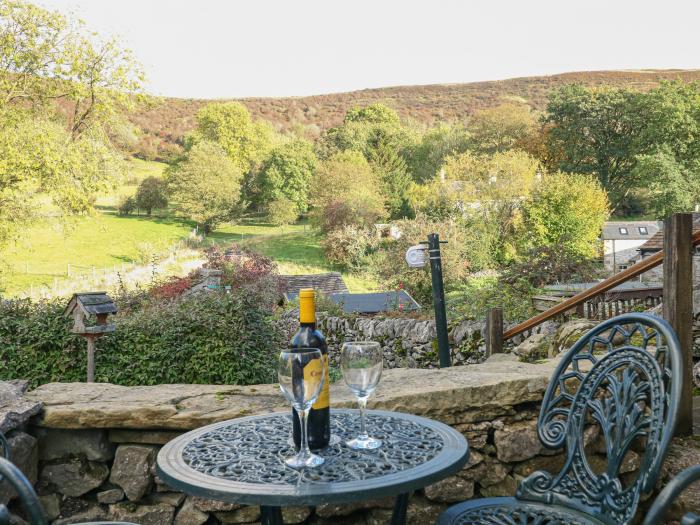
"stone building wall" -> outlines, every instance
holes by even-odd
[[[166,385],[151,387],[124,387],[106,384],[47,384],[25,395],[27,404],[43,404],[42,412],[10,433],[11,445],[24,450],[21,467],[30,475],[53,525],[61,525],[104,519],[128,521],[144,525],[205,525],[259,523],[260,508],[220,503],[187,496],[170,488],[155,476],[155,459],[160,446],[180,433],[203,425],[245,415],[289,410],[276,385],[237,387],[206,385]],[[396,369],[387,370],[369,407],[415,413],[442,421],[461,431],[468,440],[471,449],[469,464],[457,474],[411,495],[408,522],[415,525],[431,524],[448,505],[471,498],[513,495],[519,481],[537,469],[556,470],[562,466],[563,454],[542,449],[535,430],[538,407],[555,363],[527,364],[501,354],[490,358],[486,363],[439,370]],[[390,522],[392,499],[344,505],[323,505],[313,509],[304,507],[284,509],[285,523],[352,525],[378,525]],[[353,397],[341,384],[331,387],[332,407],[355,406]],[[588,435],[589,448],[595,462],[604,464],[604,451],[595,433]],[[633,453],[626,460],[625,471],[634,471],[640,458]],[[16,501],[10,508],[17,513]]]

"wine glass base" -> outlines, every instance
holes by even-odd
[[[359,437],[353,439],[346,442],[346,445],[350,448],[354,450],[374,450],[380,448],[382,445],[382,441],[371,437],[363,438]]]
[[[296,469],[311,468],[317,467],[321,465],[325,462],[324,458],[314,454],[311,454],[307,456],[296,456],[289,458],[285,460],[285,464],[289,467]]]

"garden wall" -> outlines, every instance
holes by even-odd
[[[259,508],[213,502],[186,496],[167,487],[154,475],[154,461],[160,446],[180,433],[213,422],[252,414],[289,410],[276,385],[233,387],[206,385],[174,385],[126,387],[107,384],[55,383],[44,385],[26,395],[22,406],[35,408],[37,403],[43,404],[43,411],[10,434],[15,457],[34,482],[54,525],[64,525],[100,519],[124,520],[145,525],[202,525],[254,523],[260,520]],[[540,402],[554,363],[526,364],[500,354],[481,364],[438,370],[396,369],[386,371],[376,395],[370,401],[370,407],[409,412],[437,419],[455,427],[467,437],[471,451],[469,464],[458,474],[413,494],[409,502],[409,524],[429,525],[449,504],[475,497],[512,495],[519,480],[538,469],[559,469],[564,456],[542,449],[536,436],[535,423]],[[392,500],[382,500],[350,505],[324,505],[312,510],[304,507],[284,509],[285,523],[368,525],[389,523]],[[337,383],[331,389],[333,407],[353,406],[350,393]],[[597,462],[604,461],[597,438],[592,434],[589,441]],[[624,470],[633,471],[640,460],[634,453],[627,460]]]
[[[343,341],[370,340],[379,342],[382,346],[385,368],[437,368],[439,360],[438,356],[436,328],[434,320],[423,320],[408,318],[354,317],[322,317],[319,322],[319,328],[327,338],[333,364],[337,366]],[[485,355],[485,321],[467,320],[453,325],[448,328],[451,356],[454,365],[482,363]],[[281,326],[290,338],[298,326],[297,315],[293,312],[279,321]],[[543,334],[553,333],[558,324],[551,322],[547,322],[535,328],[532,333]],[[507,348],[511,348],[522,342],[523,336],[517,336],[508,341]]]

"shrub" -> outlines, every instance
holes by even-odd
[[[232,244],[228,249],[223,250],[218,244],[207,251],[207,261],[204,266],[206,268],[223,270],[222,285],[231,287],[234,293],[241,293],[256,297],[260,305],[270,310],[276,305],[282,294],[283,288],[277,269],[276,263],[270,259],[256,252]]]
[[[138,309],[126,308],[115,317],[116,331],[97,341],[96,364],[96,381],[125,385],[148,385],[170,383],[256,384],[274,381],[274,356],[278,349],[281,336],[273,322],[270,310],[263,307],[254,295],[207,293],[176,300],[153,302]],[[63,315],[64,301],[56,301],[32,303],[28,300],[0,301],[0,379],[26,378],[32,386],[55,381],[84,381],[86,376],[85,340],[70,332],[72,321]]]
[[[140,242],[136,244],[136,260],[142,264],[153,264],[157,260],[156,248],[149,242]]]
[[[297,206],[292,200],[282,197],[269,203],[267,207],[267,219],[271,224],[279,226],[291,224],[295,222],[300,214]]]
[[[193,280],[190,276],[182,277],[173,276],[165,280],[164,282],[157,284],[149,290],[150,295],[158,299],[170,299],[178,297],[193,286]]]
[[[127,216],[133,213],[137,208],[136,200],[132,195],[127,197],[122,197],[122,198],[118,206],[118,214],[121,216]]]
[[[376,249],[378,245],[378,240],[373,230],[365,229],[360,229],[354,226],[345,226],[343,228],[331,231],[327,235],[323,241],[323,247],[326,259],[330,263],[341,268],[351,270],[358,270],[367,265],[366,256]]]
[[[601,268],[592,259],[585,257],[578,253],[570,251],[566,247],[571,243],[562,243],[562,245],[552,246],[542,246],[533,248],[527,251],[521,259],[508,267],[504,275],[504,280],[510,284],[525,281],[536,287],[541,287],[548,284],[567,282],[590,282],[601,277]]]
[[[329,232],[349,226],[354,226],[361,229],[366,229],[387,216],[382,199],[373,192],[366,193],[358,191],[343,198],[337,199],[328,203],[318,210],[313,217],[315,224],[324,232]]]
[[[372,257],[372,265],[385,289],[397,289],[403,286],[421,305],[432,305],[432,289],[429,265],[419,269],[408,267],[405,260],[405,252],[409,247],[427,239],[429,233],[438,233],[441,239],[449,242],[440,246],[441,250],[444,282],[446,291],[451,290],[466,278],[470,265],[469,257],[471,242],[461,224],[453,220],[434,222],[420,215],[414,220],[398,221],[394,223],[402,234],[401,239],[383,241],[378,250]]]
[[[468,277],[463,283],[456,284],[446,298],[448,317],[454,320],[463,318],[483,320],[490,308],[498,307],[503,309],[505,319],[509,321],[520,321],[531,317],[534,313],[532,298],[538,290],[525,281],[508,281],[501,278],[495,273],[489,275]]]

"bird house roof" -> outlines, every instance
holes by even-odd
[[[117,310],[116,306],[111,298],[104,292],[92,292],[88,293],[77,293],[72,296],[64,312],[65,316],[73,313],[77,307],[86,315],[115,314]]]

